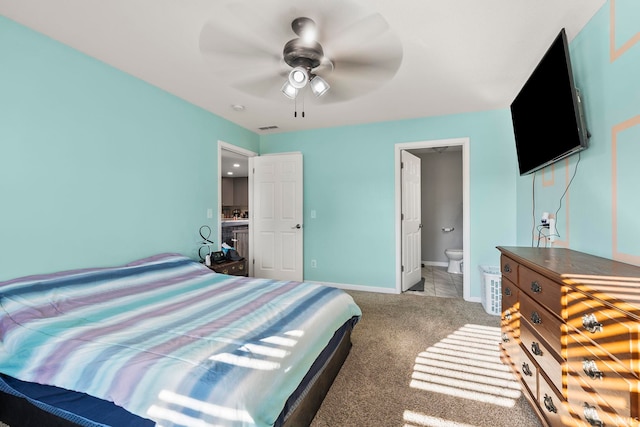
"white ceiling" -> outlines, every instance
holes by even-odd
[[[565,27],[570,42],[606,0],[359,0],[246,0],[0,0],[0,13],[9,18],[248,129],[260,133],[289,131],[507,108],[520,88],[561,28]],[[348,21],[355,10],[381,14],[388,24],[388,34],[397,37],[403,58],[395,75],[373,90],[347,101],[326,103],[309,96],[305,97],[305,117],[293,117],[294,104],[279,92],[281,82],[265,96],[254,96],[233,87],[242,73],[255,77],[263,73],[284,81],[276,72],[288,69],[285,63],[276,61],[269,67],[264,67],[264,56],[252,58],[230,55],[203,54],[200,48],[200,34],[204,26],[214,31],[235,31],[238,40],[262,41],[262,47],[279,56],[286,41],[295,37],[284,17],[312,13],[320,6],[325,15],[315,21]],[[339,51],[341,46],[329,46],[321,39],[326,54]],[[259,131],[259,127],[277,125],[277,130]],[[243,105],[246,109],[240,113],[231,108],[235,104]],[[331,84],[331,73],[322,76]],[[236,64],[238,71],[228,72]],[[337,61],[335,78],[340,69]]]
[[[232,178],[248,177],[248,157],[228,150],[223,149],[221,152],[221,158],[220,173],[221,177]]]

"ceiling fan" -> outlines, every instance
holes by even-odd
[[[231,1],[224,10],[217,11],[216,18],[208,21],[201,30],[199,44],[201,52],[211,65],[212,72],[217,78],[224,79],[231,87],[253,96],[277,100],[296,99],[304,95],[307,86],[315,96],[313,102],[326,103],[345,101],[365,94],[381,86],[393,78],[402,61],[403,51],[400,41],[380,14],[365,9],[357,3],[346,0],[326,0],[321,2],[308,0],[277,0],[266,2],[244,1]],[[292,29],[297,37],[292,38]]]
[[[283,61],[293,69],[288,73],[288,77],[281,89],[284,95],[292,99],[296,98],[300,90],[304,88],[308,83],[314,95],[318,97],[322,96],[329,90],[330,86],[323,78],[314,73],[314,70],[319,67],[322,62],[329,63],[333,69],[333,65],[329,59],[324,56],[323,49],[317,40],[317,30],[315,22],[311,19],[306,17],[300,17],[293,20],[291,24],[292,30],[299,36],[287,42],[284,47],[283,52]]]

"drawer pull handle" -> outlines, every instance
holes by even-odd
[[[523,362],[522,365],[522,371],[524,375],[528,376],[532,376],[532,373],[529,366],[526,362]]]
[[[505,296],[510,296],[512,295],[512,291],[511,291],[510,287],[506,287],[505,290]]]
[[[590,406],[586,401],[583,406],[583,414],[585,419],[591,426],[598,427],[604,427],[604,423],[600,419],[598,415],[597,410],[594,406]]]
[[[595,360],[584,359],[582,364],[583,366],[583,370],[588,377],[594,380],[598,379],[603,380],[604,373],[598,369]]]
[[[538,325],[542,323],[542,319],[537,311],[533,311],[531,315],[531,320],[533,323],[534,324]]]
[[[502,340],[504,343],[508,343],[510,340],[507,333],[502,333]]]
[[[582,318],[582,324],[584,329],[591,333],[601,332],[603,331],[603,327],[602,323],[598,322],[594,314],[585,314]]]
[[[553,413],[557,413],[557,409],[554,404],[552,398],[545,393],[544,398],[544,404],[546,408],[548,411]]]
[[[511,310],[506,310],[505,313],[505,320],[510,321],[511,321],[512,317],[512,315],[510,311]]]
[[[512,270],[509,264],[505,264],[503,268],[503,271],[506,273],[511,273],[512,271]]]
[[[542,288],[538,282],[537,281],[533,281],[531,284],[531,288],[532,292],[536,293],[540,293],[542,292]]]
[[[534,355],[538,356],[542,356],[543,353],[538,343],[536,342],[532,342],[531,347],[531,349]]]

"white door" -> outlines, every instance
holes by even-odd
[[[253,201],[252,206],[253,226],[253,275],[257,277],[284,280],[303,281],[303,166],[301,153],[289,153],[254,157],[249,160],[253,173]]]
[[[402,169],[401,176],[401,206],[402,250],[402,291],[406,291],[421,280],[421,231],[422,227],[421,220],[421,159],[408,152],[403,150],[401,154]]]

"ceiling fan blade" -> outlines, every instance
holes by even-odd
[[[282,55],[278,50],[274,51],[272,46],[268,46],[262,41],[251,35],[242,34],[238,37],[234,36],[234,31],[216,24],[209,22],[203,28],[200,35],[200,49],[203,55],[203,59],[209,64],[212,73],[217,77],[231,82],[240,77],[247,77],[259,73],[263,75],[281,72],[286,65],[282,59]]]
[[[352,51],[332,56],[334,70],[327,73],[322,73],[322,77],[329,82],[331,88],[327,95],[331,94],[325,102],[338,102],[354,98],[369,93],[394,78],[402,62],[403,56],[403,50],[398,38],[392,32],[386,32],[376,38],[367,40],[358,48]]]
[[[291,27],[291,23],[294,18],[291,18],[282,12],[287,10],[287,0],[273,0],[269,2],[263,2],[257,3],[255,0],[233,1],[228,5],[228,9],[233,17],[233,21],[241,31],[247,31],[262,39],[265,43],[282,48],[285,42],[296,37]]]
[[[283,44],[290,39],[297,37],[291,26],[294,19],[302,17],[310,18],[316,23],[320,37],[318,41],[324,40],[323,36],[340,28],[346,28],[358,18],[367,14],[360,5],[348,0],[298,0],[294,1],[288,0],[265,0],[258,2],[254,0],[237,0],[229,3],[227,8],[242,28],[246,28],[258,34],[269,42],[279,43]]]
[[[286,99],[282,93],[281,88],[286,79],[286,76],[276,74],[264,75],[261,76],[249,77],[232,84],[232,87],[240,91],[250,95],[265,98]]]
[[[346,101],[366,94],[382,86],[380,80],[374,79],[361,79],[355,74],[350,76],[344,74],[340,76],[337,75],[329,81],[330,86],[331,86],[329,91],[319,99],[323,103],[332,103]]]
[[[260,55],[265,55],[277,58],[281,56],[279,50],[275,47],[266,43],[261,38],[257,37],[253,33],[230,28],[210,21],[205,24],[202,29],[200,34],[199,43],[200,51],[205,54],[236,56],[247,56],[252,57]]]
[[[344,27],[332,31],[327,39],[322,42],[325,49],[330,49],[337,54],[358,51],[362,46],[372,42],[382,35],[389,31],[389,26],[385,19],[378,13],[372,13]]]
[[[365,72],[369,69],[373,70],[375,68],[390,70],[395,73],[401,64],[403,57],[403,50],[399,42],[397,43],[379,43],[368,46],[364,46],[359,50],[345,54],[332,56],[334,72],[340,72],[343,70],[350,70],[356,67],[358,72]]]

